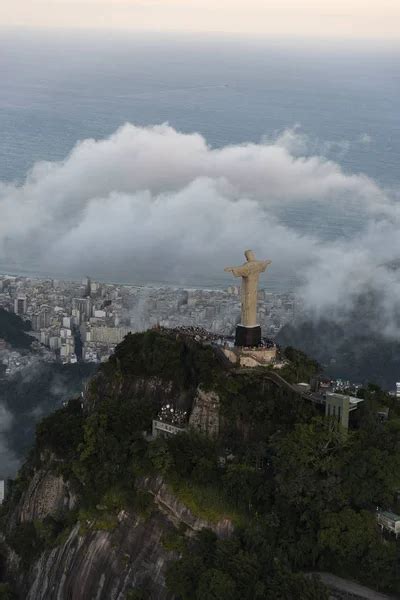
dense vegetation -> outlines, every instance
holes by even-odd
[[[218,540],[215,534],[208,530],[201,531],[190,545],[185,545],[180,560],[170,565],[167,574],[167,585],[182,600],[265,600],[293,600],[298,598],[304,600],[329,600],[327,590],[317,580],[292,571],[288,566],[286,561],[275,555],[275,546],[271,541],[270,528],[267,523],[264,527],[250,528],[235,535],[227,540]]]
[[[194,513],[213,522],[229,517],[237,526],[233,538],[222,541],[206,530],[194,539],[177,530],[176,538],[164,541],[181,556],[168,567],[168,587],[181,599],[259,599],[325,598],[325,592],[318,583],[300,573],[311,570],[327,570],[365,582],[375,588],[400,592],[398,572],[400,554],[395,539],[383,539],[375,523],[376,506],[396,509],[396,494],[400,487],[400,413],[392,399],[375,385],[360,392],[366,398],[356,429],[346,435],[337,424],[320,416],[314,408],[266,378],[264,369],[245,373],[224,371],[215,360],[212,349],[182,338],[152,331],[127,337],[110,361],[100,369],[89,390],[90,410],[86,411],[77,400],[43,420],[37,431],[37,440],[30,464],[21,471],[9,503],[10,507],[29,479],[33,466],[47,450],[57,459],[54,467],[75,486],[81,497],[80,510],[75,516],[107,530],[116,526],[116,511],[129,505],[143,514],[152,509],[151,500],[139,486],[141,475],[161,475]],[[220,393],[222,429],[215,441],[193,431],[169,438],[146,442],[144,437],[166,397],[173,396],[178,404],[186,407],[198,385]],[[7,540],[25,560],[46,545],[55,543],[71,520],[14,532]],[[300,353],[289,349],[293,372],[303,375],[315,372],[319,367]],[[383,406],[389,407],[389,420],[385,423],[376,418],[376,410]],[[160,382],[150,389],[142,381]],[[130,596],[140,598],[141,590],[134,590]],[[24,558],[24,548],[32,548]]]
[[[317,418],[310,423],[298,425],[287,434],[276,433],[266,446],[266,453],[271,453],[271,459],[262,470],[256,470],[247,464],[234,461],[218,476],[219,486],[239,510],[247,514],[248,521],[244,523],[233,541],[234,549],[228,545],[228,556],[210,553],[216,559],[202,566],[202,549],[191,543],[181,561],[171,568],[168,580],[173,590],[178,590],[182,598],[190,598],[190,589],[194,589],[200,598],[205,581],[210,579],[202,575],[211,568],[218,580],[226,580],[235,592],[232,597],[257,598],[294,598],[293,590],[276,596],[271,592],[274,580],[279,574],[301,570],[329,570],[349,578],[356,577],[373,587],[399,592],[399,548],[394,539],[383,539],[376,526],[374,513],[377,506],[393,506],[400,481],[400,420],[394,419],[385,424],[378,424],[367,420],[364,427],[346,437],[333,423]],[[215,592],[203,597],[223,598],[223,594]],[[251,576],[246,580],[250,562],[252,566]],[[190,569],[195,557],[195,568]]]
[[[297,383],[302,382],[309,383],[312,376],[320,374],[322,371],[321,365],[315,360],[310,358],[303,352],[291,346],[287,346],[281,353],[282,355],[281,359],[288,361],[288,362],[283,368],[279,369],[279,374],[287,381],[291,383]]]
[[[12,347],[20,349],[29,349],[34,339],[25,332],[32,330],[30,323],[23,320],[18,316],[5,310],[0,307],[0,338],[5,339]]]

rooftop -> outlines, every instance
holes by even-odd
[[[390,520],[396,521],[400,521],[400,515],[397,514],[390,511],[379,511],[378,514],[378,516],[382,516]]]

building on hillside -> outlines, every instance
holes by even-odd
[[[152,438],[154,439],[158,437],[168,437],[182,433],[186,431],[186,428],[176,426],[166,422],[158,420],[152,420]]]
[[[0,480],[0,505],[2,505],[4,501],[5,497],[6,487],[5,482],[4,480]]]
[[[350,413],[357,409],[360,403],[363,402],[363,399],[331,392],[327,392],[324,394],[325,402],[325,416],[336,418],[341,425],[347,430],[349,426]]]
[[[328,391],[332,389],[332,384],[330,379],[323,378],[319,375],[315,375],[311,377],[310,382],[310,386],[311,392],[318,393],[323,393],[324,391]]]
[[[400,533],[400,516],[392,512],[388,511],[378,511],[376,516],[378,524],[382,530],[386,530],[390,532],[395,534],[396,538]]]

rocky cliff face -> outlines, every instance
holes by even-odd
[[[167,484],[163,481],[162,477],[145,477],[140,482],[140,486],[152,495],[158,508],[176,528],[185,527],[188,529],[187,534],[199,531],[204,528],[210,529],[216,533],[219,538],[228,538],[233,532],[233,523],[228,519],[222,519],[216,523],[212,523],[203,519],[197,517],[181,502],[176,498]]]
[[[213,438],[217,438],[219,433],[220,421],[220,400],[218,394],[212,391],[206,392],[199,387],[196,394],[189,420],[189,426]]]
[[[166,564],[173,555],[162,546],[162,537],[171,526],[165,516],[157,511],[145,520],[139,516],[122,511],[118,516],[118,526],[112,531],[102,531],[90,530],[82,536],[80,532],[80,523],[76,525],[64,544],[42,554],[31,570],[28,578],[21,587],[26,590],[26,600],[93,600],[124,600],[132,588],[142,588],[146,590],[149,599],[168,600],[169,596],[165,586],[164,576]]]
[[[77,501],[77,497],[61,476],[57,475],[48,467],[43,466],[43,468],[35,472],[26,491],[18,504],[14,513],[14,523],[32,522],[36,520],[42,520],[48,516],[56,517],[58,515],[75,508]]]
[[[90,520],[75,525],[64,542],[44,552],[28,571],[23,573],[15,553],[10,552],[8,565],[10,573],[16,582],[20,598],[31,600],[125,600],[130,590],[141,589],[148,600],[170,600],[174,597],[168,593],[165,582],[165,573],[168,562],[178,556],[175,552],[164,547],[163,539],[179,530],[185,530],[188,536],[204,528],[210,528],[220,537],[229,537],[234,529],[230,519],[224,519],[217,523],[211,523],[197,517],[183,504],[175,496],[161,477],[145,477],[138,481],[138,487],[152,496],[154,503],[149,515],[144,516],[136,512],[123,510],[118,513],[116,526],[110,531],[96,529]],[[13,515],[13,524],[25,523],[56,515],[75,506],[76,498],[63,478],[53,475],[47,468],[36,471],[26,491],[22,496]]]

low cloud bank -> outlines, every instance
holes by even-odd
[[[52,363],[44,363],[38,358],[16,373],[13,377],[0,380],[0,479],[14,475],[21,462],[33,445],[36,423],[41,419],[61,406],[63,402],[80,395],[88,378],[92,376],[96,366],[89,364],[64,365]]]
[[[260,256],[272,259],[271,273],[283,280],[296,277],[300,294],[309,313],[318,316],[327,312],[338,319],[353,307],[355,299],[366,291],[379,292],[382,308],[376,327],[390,337],[399,334],[400,278],[396,263],[400,258],[400,214],[397,190],[386,190],[365,175],[346,174],[339,165],[320,156],[301,155],[308,140],[299,130],[289,130],[274,140],[215,149],[210,148],[202,136],[181,134],[167,125],[142,128],[127,124],[106,140],[86,140],[79,143],[63,162],[35,164],[22,185],[0,184],[0,264],[39,265],[41,270],[78,275],[101,272],[103,277],[133,281],[143,279],[181,282],[222,277],[223,266],[241,261],[243,248],[252,247]]]

